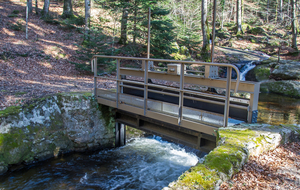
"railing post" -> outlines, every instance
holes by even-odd
[[[223,127],[227,127],[228,125],[229,108],[230,102],[230,97],[231,81],[232,69],[231,67],[227,67],[227,75],[226,92],[226,96],[224,110],[224,114]]]
[[[94,62],[95,58],[91,60],[91,72],[94,72]]]
[[[181,125],[181,122],[183,118],[183,103],[184,91],[183,93],[184,87],[184,63],[181,63],[180,78],[180,87],[179,102],[178,117],[178,125]]]
[[[121,78],[120,75],[120,59],[117,59],[117,79],[116,94],[116,106],[118,109],[119,105],[119,96],[120,92],[119,94],[120,88],[120,83],[119,79]]]
[[[142,63],[145,67],[144,68],[144,115],[146,115],[147,107],[148,91],[148,59],[147,61],[143,60]]]
[[[94,74],[94,95],[96,99],[97,97],[97,58],[95,58],[93,64],[94,62],[94,68],[93,66]]]

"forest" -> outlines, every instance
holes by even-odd
[[[83,40],[80,46],[82,55],[80,59],[89,60],[93,54],[119,55],[143,57],[146,53],[148,21],[148,8],[151,7],[151,58],[164,58],[180,60],[196,60],[211,61],[211,45],[213,40],[215,45],[228,47],[262,51],[270,55],[297,55],[298,49],[297,36],[299,32],[299,15],[300,9],[298,0],[266,0],[262,1],[248,0],[223,0],[219,1],[207,0],[188,0],[184,1],[174,0],[156,0],[152,1],[140,0],[121,0],[117,1],[107,0],[97,0],[93,1],[85,0],[65,0],[63,7],[63,14],[57,18],[53,18],[49,12],[49,0],[45,0],[44,6],[41,14],[46,22],[65,25],[66,28],[77,28],[83,35]],[[215,32],[213,30],[214,2],[216,7],[215,28]],[[79,14],[73,11],[74,6],[85,10]],[[32,12],[34,4],[29,0],[28,3],[29,12]],[[102,13],[94,16],[93,12],[97,12],[101,9]],[[235,45],[239,40],[243,46]]]
[[[253,70],[249,72],[253,80],[260,83],[260,92],[269,100],[273,92],[277,99],[271,104],[278,105],[279,109],[288,109],[288,113],[278,114],[273,107],[264,109],[260,104],[261,111],[269,111],[276,121],[275,125],[280,129],[285,124],[275,118],[280,116],[292,122],[285,125],[289,127],[296,118],[299,126],[300,110],[299,102],[300,94],[300,40],[299,36],[300,26],[300,2],[295,0],[148,0],[14,0],[0,0],[0,116],[5,115],[6,111],[13,112],[27,106],[35,105],[36,101],[50,95],[67,92],[90,91],[94,90],[94,82],[91,70],[91,59],[93,55],[105,55],[135,57],[147,57],[148,17],[150,7],[150,58],[192,61],[214,62],[219,63],[243,64],[242,56],[246,55],[248,61],[253,61]],[[299,143],[290,143],[259,156],[251,157],[241,172],[237,173],[231,180],[223,183],[220,189],[238,189],[249,188],[276,189],[299,188],[299,176],[287,170],[281,174],[275,173],[292,162],[299,171]],[[104,65],[103,70],[98,69],[98,75],[110,77],[116,74],[115,62],[103,59],[98,59],[98,64]],[[247,57],[247,52],[257,55],[267,55],[268,60],[252,60],[253,56]],[[100,86],[107,89],[113,88],[114,84],[105,80],[99,79]],[[122,66],[131,67],[136,67],[137,63],[124,62]],[[193,180],[211,180],[211,173],[202,178]],[[166,67],[160,63],[153,63],[158,67]],[[218,93],[211,91],[207,93]]]

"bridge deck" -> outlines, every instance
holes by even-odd
[[[116,121],[130,126],[138,128],[199,149],[208,150],[215,146],[216,136],[216,132],[219,127],[225,127],[237,124],[243,122],[255,122],[255,116],[257,112],[257,108],[259,88],[259,83],[247,82],[239,82],[239,71],[234,65],[227,64],[164,60],[140,58],[136,58],[105,56],[94,56],[92,62],[92,67],[94,71],[95,95],[97,98],[98,103],[112,107],[117,109]],[[108,58],[117,60],[116,67],[116,74],[115,78],[110,78],[98,76],[97,71],[97,58]],[[180,64],[176,66],[173,64],[167,68],[167,72],[151,70],[147,69],[151,61],[160,62],[174,62]],[[203,87],[225,88],[225,95],[219,95],[188,89],[187,86]],[[218,66],[227,67],[227,78],[223,79],[216,76],[212,77],[209,68]],[[112,80],[117,88],[109,90],[99,89],[97,81],[98,78],[104,78],[108,80]],[[139,69],[127,68],[121,67],[121,60],[128,60],[139,61],[143,68]],[[231,97],[230,91],[250,93],[250,98]],[[205,65],[205,72],[186,69],[186,65],[193,65]],[[158,83],[153,84],[151,80],[167,81],[176,83],[175,87],[168,86]],[[232,69],[235,69],[237,73],[237,80],[231,80]],[[199,72],[205,75],[189,74],[192,72]],[[138,81],[129,80],[129,78],[139,78]]]

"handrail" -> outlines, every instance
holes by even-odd
[[[148,61],[165,62],[183,64],[195,64],[204,65],[215,66],[228,67],[233,68],[236,72],[237,73],[236,86],[234,90],[235,93],[237,93],[238,88],[240,80],[239,71],[239,70],[235,65],[224,63],[217,63],[207,62],[203,62],[195,61],[197,62],[189,61],[173,60],[163,59],[145,58],[130,57],[116,56],[97,55],[96,55],[94,55],[91,60],[95,59],[96,58],[102,58],[119,59],[135,60]]]
[[[114,56],[98,55],[94,55],[91,60],[92,68],[94,72],[94,92],[96,96],[97,86],[97,58],[118,59],[116,64],[117,68],[117,73],[116,80],[117,84],[116,95],[116,107],[119,108],[120,91],[119,87],[125,87],[128,85],[124,85],[122,81],[124,81],[120,77],[120,59],[133,60],[138,60],[143,62],[141,63],[145,66],[144,73],[144,115],[147,116],[147,107],[148,91],[153,91],[150,89],[148,89],[148,86],[156,86],[152,84],[148,84],[148,62],[150,61],[176,63],[181,64],[180,75],[180,86],[178,90],[179,103],[178,108],[178,125],[180,125],[183,120],[183,103],[185,95],[184,94],[185,91],[184,86],[184,79],[185,75],[184,73],[186,69],[184,69],[185,64],[194,64],[212,66],[219,66],[227,68],[226,90],[224,108],[224,113],[223,126],[226,127],[228,126],[229,107],[230,101],[231,78],[232,70],[233,68],[237,74],[236,86],[234,92],[238,92],[239,80],[239,70],[235,65],[223,63],[201,62],[174,60],[161,59],[145,58],[130,57]],[[130,87],[133,88],[138,88],[136,87]],[[121,92],[122,94],[122,89]]]

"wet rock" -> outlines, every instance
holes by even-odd
[[[8,168],[6,167],[8,166],[3,164],[5,163],[0,163],[0,175],[5,173],[6,171],[7,173]]]

